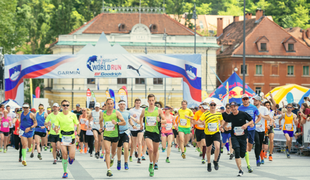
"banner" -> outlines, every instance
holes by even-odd
[[[40,86],[36,87],[35,92],[36,98],[40,98],[40,87],[38,87]]]
[[[112,98],[114,102],[114,107],[115,109],[115,104],[116,104],[114,91],[111,89],[109,89],[110,98]]]
[[[122,88],[119,89],[118,93],[120,97],[120,99],[125,101],[126,107],[125,107],[127,110],[128,104],[127,92],[123,87],[125,87],[126,88],[124,85]]]
[[[88,87],[86,94],[87,99],[87,103],[86,107],[89,108],[90,101],[91,99],[91,92],[89,88]]]
[[[96,99],[95,95],[93,91],[91,91],[91,97],[94,102],[95,105],[96,103]]]

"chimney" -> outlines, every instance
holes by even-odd
[[[263,15],[263,10],[259,9],[257,9],[256,12],[256,21],[260,19]]]
[[[233,22],[238,22],[239,20],[239,16],[233,16]]]
[[[306,34],[308,38],[309,40],[310,38],[310,28],[308,28]]]
[[[217,37],[219,37],[223,32],[223,18],[217,18]]]
[[[252,18],[252,13],[246,13],[245,17],[246,19],[247,20],[248,20]]]
[[[306,31],[304,30],[302,30],[302,40],[305,40],[306,38]]]

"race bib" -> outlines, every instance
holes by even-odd
[[[166,126],[166,130],[171,130],[172,128],[172,123],[167,123]]]
[[[24,133],[24,131],[20,129],[19,132],[19,136],[22,136]]]
[[[288,130],[292,130],[292,124],[285,124],[285,129]]]
[[[229,128],[231,127],[231,123],[228,123],[226,127]]]
[[[217,130],[217,123],[208,123],[208,131],[212,132],[216,132]]]
[[[3,122],[3,127],[6,128],[9,126],[9,122]]]
[[[186,126],[187,124],[187,119],[180,119],[180,122],[181,126]]]
[[[113,131],[115,129],[115,125],[111,122],[113,121],[107,121],[109,122],[105,122],[106,131]]]
[[[81,124],[85,124],[85,119],[81,119]]]
[[[204,124],[202,125],[198,125],[198,127],[203,128],[204,128]]]
[[[244,135],[244,130],[240,127],[234,127],[234,135],[239,136]]]
[[[65,146],[70,146],[72,143],[72,136],[62,136],[62,140],[61,144]]]
[[[263,125],[261,121],[260,121],[256,124],[256,128],[262,128]]]
[[[147,125],[150,126],[156,126],[156,117],[147,117]]]

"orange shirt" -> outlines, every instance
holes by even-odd
[[[86,131],[87,129],[85,126],[86,121],[88,121],[88,120],[87,116],[86,118],[83,118],[83,115],[80,115],[80,126],[81,130]]]
[[[197,121],[201,118],[199,117],[204,113],[200,111],[202,110],[200,110],[196,112],[194,116],[194,120]],[[204,127],[204,125],[197,125],[196,123],[195,128],[197,129],[202,130],[206,129]]]

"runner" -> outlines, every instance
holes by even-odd
[[[98,160],[100,156],[99,152],[100,150],[100,143],[102,140],[102,134],[101,136],[102,131],[101,124],[103,121],[102,117],[103,115],[102,111],[100,111],[100,103],[97,102],[95,105],[95,111],[94,109],[91,113],[90,119],[89,119],[93,129],[92,130],[94,135],[95,143],[95,156]]]
[[[274,159],[272,158],[274,143],[274,125],[275,125],[274,121],[277,109],[275,108],[274,107],[275,111],[274,111],[270,108],[272,107],[270,101],[266,101],[264,104],[264,105],[268,110],[270,112],[269,117],[270,115],[270,121],[267,120],[267,127],[266,125],[267,133],[268,136],[267,136],[265,144],[267,145],[267,148],[265,153],[267,153],[268,147],[268,140],[269,142],[269,161],[271,161]]]
[[[214,156],[214,160],[213,162],[215,170],[219,169],[218,161],[218,157],[220,152],[220,148],[221,138],[219,130],[219,125],[223,119],[222,115],[221,113],[216,111],[216,102],[214,101],[209,102],[210,110],[203,113],[199,119],[198,124],[201,125],[205,124],[205,128],[204,130],[206,143],[207,149],[207,156],[208,166],[207,168],[210,173],[212,171],[211,164],[211,156],[212,144],[214,144],[215,149]],[[207,109],[209,107],[206,105],[202,105],[203,109]]]
[[[58,103],[54,103],[53,106],[53,112],[47,116],[47,117],[44,124],[49,126],[50,128],[50,133],[48,139],[52,146],[52,151],[53,157],[54,159],[53,164],[56,164],[57,162],[57,155],[60,156],[60,152],[59,151],[61,146],[60,145],[59,133],[56,133],[54,129],[55,129],[55,126],[56,118],[59,113],[59,105]]]
[[[91,158],[92,156],[92,155],[94,148],[94,138],[91,125],[88,120],[87,122],[86,120],[85,125],[86,130],[87,128],[85,139],[86,137],[86,141],[88,145],[89,149],[88,151],[90,155]],[[92,111],[87,111],[87,119],[89,119],[91,112]]]
[[[19,162],[22,162],[21,157],[22,159],[22,146],[21,139],[19,135],[20,125],[20,121],[21,111],[22,113],[21,109],[18,109],[14,112],[16,112],[16,117],[13,121],[13,122],[15,125],[15,129],[13,133],[14,135],[15,149],[18,150],[19,150]]]
[[[287,104],[287,108],[286,106],[287,112],[285,113],[283,113],[279,120],[280,131],[281,130],[283,129],[283,133],[284,133],[286,140],[286,152],[287,158],[290,158],[290,152],[292,144],[292,140],[294,136],[294,123],[296,126],[297,122],[297,118],[296,115],[292,113],[293,108],[292,104]],[[284,124],[283,128],[281,122],[283,118],[284,120]]]
[[[240,157],[244,159],[247,149],[247,137],[248,129],[247,127],[253,124],[253,121],[251,116],[247,113],[238,110],[238,106],[236,102],[232,102],[231,101],[230,106],[232,113],[228,115],[228,116],[225,120],[224,118],[225,123],[220,127],[221,131],[223,131],[223,127],[227,126],[230,121],[231,123],[232,130],[231,132],[231,136],[232,146],[235,152],[235,158],[236,164],[239,170],[238,175],[238,176],[242,176],[243,174],[242,166],[241,165],[241,161]],[[251,172],[253,171],[248,171]]]
[[[167,155],[166,162],[169,163],[170,163],[169,156],[170,156],[171,148],[171,144],[173,140],[173,134],[172,127],[175,126],[175,117],[171,114],[172,108],[168,106],[166,106],[164,110],[165,110],[165,114],[166,124],[163,124],[161,130],[161,136],[163,152],[165,152],[166,148],[166,141],[167,143]]]
[[[143,127],[143,119],[145,116],[145,132],[144,136],[148,151],[150,162],[149,168],[150,176],[153,177],[154,175],[154,165],[156,161],[156,158],[158,150],[160,138],[159,133],[158,123],[159,121],[164,124],[166,123],[164,114],[163,114],[162,110],[157,107],[155,107],[155,96],[152,94],[148,94],[148,99],[149,107],[145,108],[142,112],[140,116],[140,128],[142,131]],[[160,121],[159,117],[160,115],[161,119]]]
[[[82,111],[80,107],[80,104],[76,104],[76,109],[73,111],[71,111],[75,114],[76,114],[78,121],[80,117],[80,116],[82,113]],[[79,149],[80,153],[82,151],[83,153],[83,147],[79,146],[79,144],[76,144],[76,148]]]
[[[247,144],[247,151],[245,156],[246,164],[247,162],[248,171],[250,172],[254,171],[251,168],[249,158],[249,153],[247,152],[251,152],[255,138],[255,123],[259,122],[261,118],[261,115],[260,115],[258,110],[254,105],[250,104],[249,96],[247,94],[243,94],[242,97],[242,99],[243,105],[240,106],[238,110],[241,111],[247,112],[252,118],[254,123],[254,127],[248,126],[248,130],[247,137],[248,135]],[[257,115],[257,117],[259,118],[255,119]]]
[[[28,146],[30,149],[34,134],[34,129],[37,125],[37,122],[35,118],[35,114],[31,113],[29,110],[29,105],[28,103],[24,103],[22,107],[23,107],[23,112],[21,115],[20,131],[19,134],[21,138],[22,148],[22,164],[25,166],[27,166],[26,160],[26,156],[27,148]]]
[[[87,123],[88,125],[87,120],[88,122],[88,117],[87,113],[86,108],[82,108],[82,113],[79,117],[80,127],[81,131],[80,129],[80,137],[79,141],[80,139],[79,145],[80,149],[80,153],[83,153],[83,149],[85,154],[86,154],[88,149],[88,144],[85,137],[86,135],[87,128],[85,124]]]
[[[135,99],[135,107],[129,110],[131,118],[132,119],[135,126],[136,126],[136,130],[132,127],[130,127],[131,132],[132,136],[131,141],[131,148],[129,160],[132,161],[132,157],[134,151],[135,153],[136,158],[138,158],[137,163],[141,163],[142,146],[143,136],[143,130],[140,129],[140,123],[139,118],[142,112],[142,108],[140,108],[141,102],[141,100],[139,99]],[[137,144],[138,146],[138,153],[136,150]]]
[[[101,146],[101,152],[102,150],[100,157],[100,159],[103,159],[104,155],[104,148],[105,150],[104,146],[103,139],[102,137]],[[102,108],[101,109],[103,113],[106,109],[106,107],[105,102],[102,102],[101,104]],[[104,132],[104,129],[103,130]]]
[[[199,152],[199,156],[202,156],[202,164],[205,164],[205,160],[204,160],[206,149],[205,138],[204,129],[204,125],[197,125],[197,122],[195,121],[198,121],[200,117],[203,113],[204,109],[202,109],[202,104],[200,104],[198,108],[200,110],[196,111],[196,112],[193,119],[196,120],[191,123],[194,125],[195,130],[195,138],[197,143],[196,150],[197,151]],[[206,104],[207,106],[207,103]]]
[[[79,122],[76,115],[69,110],[70,103],[66,100],[62,100],[61,104],[63,111],[59,113],[56,117],[55,125],[55,129],[54,129],[56,133],[59,133],[59,137],[61,141],[62,163],[64,172],[62,178],[68,178],[67,168],[68,164],[72,164],[75,158],[75,150],[76,146],[75,142],[79,142],[79,137],[75,135],[75,124],[76,126],[76,130],[78,135],[80,133]],[[68,158],[69,155],[69,160]]]
[[[104,133],[103,138],[104,136],[105,157],[107,169],[107,176],[111,177],[112,176],[113,176],[111,169],[109,168],[112,167],[114,162],[114,157],[116,154],[116,149],[118,144],[119,138],[119,126],[123,126],[127,124],[126,123],[120,112],[116,111],[114,108],[114,100],[110,98],[109,97],[106,101],[106,109],[103,114],[104,122]],[[111,151],[111,145],[112,147],[112,154]],[[102,123],[99,124],[102,125]],[[97,131],[92,131],[95,132]]]
[[[264,157],[264,152],[262,155],[262,150],[263,142],[265,134],[265,123],[268,121],[270,121],[270,115],[269,117],[270,112],[266,107],[262,106],[261,105],[261,97],[259,96],[255,96],[253,97],[254,101],[254,104],[257,108],[259,110],[259,114],[260,114],[262,118],[261,119],[258,123],[256,120],[255,145],[255,152],[256,162],[257,166],[260,166],[261,162],[260,159],[260,155],[263,159]]]
[[[119,137],[117,153],[118,162],[117,165],[117,170],[121,170],[121,164],[122,146],[124,150],[124,162],[125,160],[124,166],[125,170],[129,170],[128,163],[129,146],[128,145],[130,137],[130,132],[128,123],[129,124],[134,128],[132,129],[137,129],[137,128],[133,123],[131,119],[129,111],[125,110],[126,106],[126,102],[124,100],[120,100],[119,103],[119,108],[118,110],[121,114],[126,123],[125,125],[120,125],[119,128]]]
[[[222,135],[222,139],[223,145],[224,143],[226,147],[228,152],[230,155],[229,159],[232,160],[234,156],[233,151],[231,140],[231,123],[228,123],[228,125],[224,127],[223,126],[223,130],[221,134]],[[231,114],[230,104],[226,104],[225,108],[226,108],[225,112],[222,113],[223,119],[225,120],[227,119],[229,114]],[[223,124],[226,121],[222,121]],[[226,143],[229,142],[229,144]]]
[[[181,155],[184,160],[186,157],[185,152],[186,154],[186,146],[188,143],[190,138],[191,128],[191,119],[189,118],[193,118],[194,115],[192,111],[188,108],[187,109],[187,104],[188,104],[186,100],[183,100],[181,103],[182,107],[178,112],[180,119],[178,123],[178,129],[179,141],[179,145],[181,149]]]
[[[6,107],[7,112],[8,110],[8,114],[7,116],[9,117],[10,121],[10,128],[9,135],[7,139],[7,146],[12,145],[10,146],[14,147],[14,143],[13,132],[15,128],[14,127],[15,124],[13,122],[16,117],[16,115],[12,110],[11,112],[11,108],[8,104]]]
[[[35,134],[34,132],[35,138],[36,147],[38,154],[37,156],[41,161],[42,159],[40,144],[42,140],[41,138],[45,137],[46,135],[46,129],[44,124],[46,119],[47,115],[44,111],[44,106],[43,104],[39,104],[39,112],[37,113],[36,114],[37,125],[35,129]]]
[[[7,147],[8,139],[10,131],[10,127],[12,126],[11,119],[12,118],[8,117],[8,112],[5,108],[5,110],[3,110],[3,117],[0,118],[0,152],[2,152],[2,144],[3,146],[3,152],[6,153],[7,151]]]

